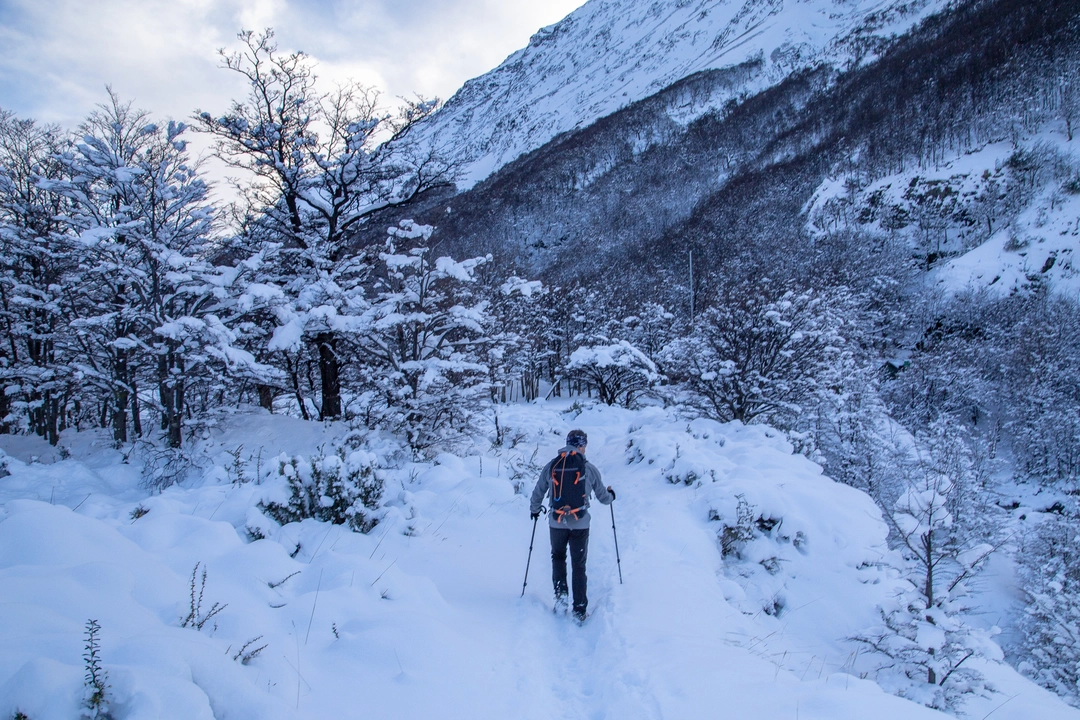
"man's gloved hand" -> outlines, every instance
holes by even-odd
[[[611,486],[609,486],[605,489],[611,494],[612,498],[613,502],[614,501],[616,497],[616,493],[615,492]]]
[[[538,519],[540,515],[540,511],[538,509],[537,511],[531,512],[530,515],[530,519],[533,519],[534,521]]]

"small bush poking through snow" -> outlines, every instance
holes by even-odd
[[[83,656],[85,664],[85,679],[84,683],[87,695],[84,704],[83,718],[91,720],[111,720],[112,716],[109,711],[107,696],[107,692],[109,688],[107,671],[101,665],[99,632],[101,626],[95,619],[87,620],[86,628],[85,652]]]
[[[736,496],[738,500],[735,523],[733,524],[724,523],[723,527],[719,534],[720,538],[722,554],[725,558],[731,555],[738,556],[742,548],[749,542],[754,539],[754,509],[742,494]]]
[[[334,524],[347,524],[352,530],[367,533],[379,522],[374,512],[379,506],[383,492],[383,481],[375,472],[376,456],[361,449],[346,453],[346,448],[338,448],[336,453],[327,455],[321,453],[307,461],[301,456],[279,456],[279,474],[287,479],[290,496],[286,503],[270,501],[260,503],[259,507],[267,515],[279,523],[284,524],[310,518]]]
[[[188,474],[196,466],[188,451],[177,448],[158,447],[146,442],[143,449],[143,459],[142,482],[144,488],[151,491],[161,492],[170,487],[185,480]]]
[[[182,620],[181,627],[192,627],[200,631],[207,623],[228,606],[215,602],[205,614],[202,610],[202,605],[207,577],[207,571],[204,566],[201,576],[201,582],[197,582],[199,567],[201,563],[195,563],[190,581],[190,602],[188,615]]]
[[[260,635],[246,641],[237,652],[232,657],[233,661],[238,661],[243,665],[247,665],[259,655],[264,650],[268,647],[268,642],[253,648],[251,647],[261,640],[264,636]]]

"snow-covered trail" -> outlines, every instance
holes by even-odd
[[[849,678],[816,680],[822,668],[814,666],[814,682],[806,682],[743,647],[759,629],[725,600],[719,576],[722,562],[714,535],[693,505],[695,490],[658,481],[656,467],[626,465],[626,427],[607,427],[590,431],[589,457],[619,494],[614,506],[625,584],[619,585],[610,509],[593,501],[588,565],[590,617],[583,627],[551,612],[550,547],[543,517],[538,525],[526,594],[519,598],[531,531],[526,493],[499,501],[475,502],[490,495],[484,486],[505,480],[477,474],[462,480],[446,518],[436,518],[395,564],[405,573],[430,578],[446,605],[449,623],[467,630],[469,648],[461,648],[460,665],[446,668],[455,688],[469,687],[476,717],[656,719],[700,717],[703,709],[713,708],[729,717],[845,718],[844,705],[866,708],[861,702],[830,702],[833,694],[871,694],[884,710],[896,704],[899,718],[933,717],[935,713],[881,694],[877,687]],[[393,697],[384,709],[401,717],[421,717],[441,704],[440,698],[426,693]],[[860,710],[849,717],[866,717]],[[494,474],[490,461],[484,471]]]
[[[53,465],[12,463],[12,475],[0,483],[0,718],[22,710],[34,720],[66,720],[80,713],[84,625],[89,617],[101,622],[101,658],[110,675],[115,716],[123,720],[318,720],[353,717],[578,720],[736,719],[907,720],[945,717],[845,672],[851,647],[843,639],[867,627],[890,584],[875,562],[885,550],[885,529],[869,497],[833,482],[769,428],[681,420],[661,409],[575,408],[554,403],[499,408],[509,444],[466,457],[442,455],[433,463],[406,463],[387,472],[385,520],[368,535],[313,520],[276,526],[254,509],[260,499],[284,487],[270,470],[264,483],[230,483],[222,466],[210,468],[202,482],[150,496],[139,490],[137,471],[116,452],[88,447]],[[589,457],[619,494],[614,506],[625,584],[619,583],[609,508],[594,503],[588,566],[591,616],[582,627],[551,612],[550,538],[543,520],[537,529],[527,591],[519,598],[532,527],[527,497],[539,468],[523,470],[530,462],[543,466],[573,425],[589,431]],[[267,459],[280,452],[310,456],[335,429],[278,416],[240,417],[218,440],[224,460],[239,444]],[[1002,693],[972,703],[974,718],[994,711],[994,720],[1077,719],[1080,714],[1002,665],[987,665]],[[733,522],[740,502],[778,525],[757,535],[725,566],[712,516]],[[201,630],[183,627],[195,564],[208,571],[203,611],[218,601],[226,607]],[[240,662],[244,645],[266,649],[248,663]],[[247,530],[255,522],[266,538],[252,542]]]

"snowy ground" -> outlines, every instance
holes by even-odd
[[[153,496],[138,488],[139,471],[95,433],[64,436],[71,458],[60,461],[26,439],[6,438],[11,474],[0,483],[0,718],[21,710],[33,720],[76,717],[83,694],[83,627],[90,617],[101,623],[102,654],[115,718],[134,719],[394,717],[399,718],[746,718],[913,719],[945,716],[887,694],[859,675],[865,662],[844,639],[867,626],[895,578],[878,564],[886,555],[885,528],[869,497],[831,481],[767,428],[679,420],[660,410],[587,409],[580,415],[562,403],[500,408],[506,443],[466,458],[443,454],[435,463],[403,464],[389,471],[383,521],[367,536],[313,520],[277,528],[252,508],[280,487],[270,458],[281,452],[309,454],[332,439],[337,429],[266,414],[237,415],[203,442],[203,454],[217,461],[198,480]],[[571,426],[590,433],[589,457],[619,493],[615,506],[624,583],[619,583],[609,511],[596,506],[589,555],[591,616],[583,628],[552,614],[546,530],[538,529],[527,591],[519,598],[531,530],[525,493]],[[967,715],[979,719],[1080,718],[1080,714],[1000,664],[982,666],[999,693],[969,702]],[[741,559],[721,556],[717,530],[736,515],[739,497],[775,526],[744,546]],[[208,571],[202,610],[228,603],[201,631],[179,627],[189,607],[190,577],[197,562]],[[265,482],[230,482],[226,452],[242,445],[248,478],[254,478],[258,456]],[[267,648],[246,665],[240,662],[245,641]],[[267,539],[250,542],[245,527],[270,527]]]

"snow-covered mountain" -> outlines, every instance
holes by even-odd
[[[470,187],[518,156],[540,147],[562,132],[582,127],[697,72],[747,64],[743,82],[730,88],[728,96],[710,99],[713,107],[741,94],[752,94],[800,69],[823,63],[846,67],[872,56],[892,38],[948,3],[944,0],[609,0],[591,0],[558,23],[538,31],[525,48],[512,54],[497,68],[466,83],[424,129],[425,137],[463,164],[459,186]]]

